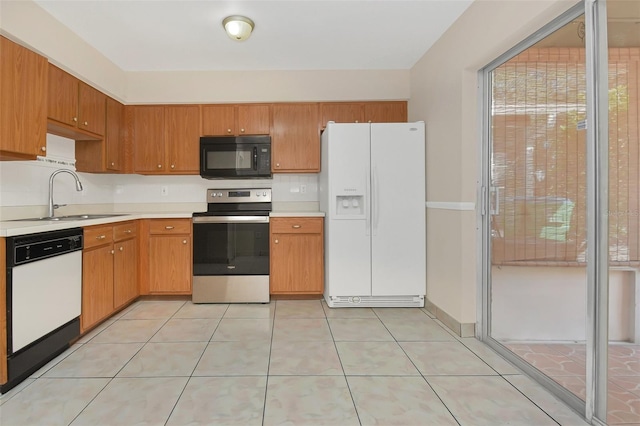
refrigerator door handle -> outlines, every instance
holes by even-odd
[[[368,237],[371,233],[371,211],[372,207],[370,202],[367,202],[370,200],[365,200],[364,204],[365,208],[365,232]],[[370,175],[367,173],[365,176],[365,197],[371,197],[370,179]]]
[[[372,205],[372,222],[373,224],[372,229],[372,233],[374,236],[377,235],[377,229],[379,214],[379,203],[378,184],[377,167],[374,167],[373,172],[373,186],[371,191]]]

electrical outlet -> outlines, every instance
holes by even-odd
[[[300,185],[300,193],[306,193],[307,187],[306,189],[306,185]]]
[[[169,195],[169,191],[168,186],[162,186],[161,189],[161,195],[163,196],[167,196]]]

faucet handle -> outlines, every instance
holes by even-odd
[[[53,207],[55,209],[57,209],[64,206],[67,206],[67,204],[54,204]]]

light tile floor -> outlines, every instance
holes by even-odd
[[[581,418],[475,338],[457,338],[422,309],[375,308],[328,308],[322,301],[279,301],[264,305],[197,305],[181,301],[139,301],[79,340],[76,344],[0,399],[0,422],[1,426],[52,425],[281,425],[504,425],[585,425]]]
[[[608,353],[608,384],[607,423],[611,425],[624,424],[640,425],[640,345],[623,343],[610,343]],[[586,344],[552,343],[515,343],[509,342],[504,345],[521,358],[582,399],[586,399]]]

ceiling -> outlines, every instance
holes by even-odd
[[[238,1],[208,0],[35,0],[38,4],[63,24],[125,71],[228,70],[341,70],[410,69],[470,4],[473,0],[412,0],[408,1],[356,0]],[[251,38],[244,42],[235,42],[227,37],[221,23],[225,17],[233,14],[245,15],[253,20],[256,26]]]

